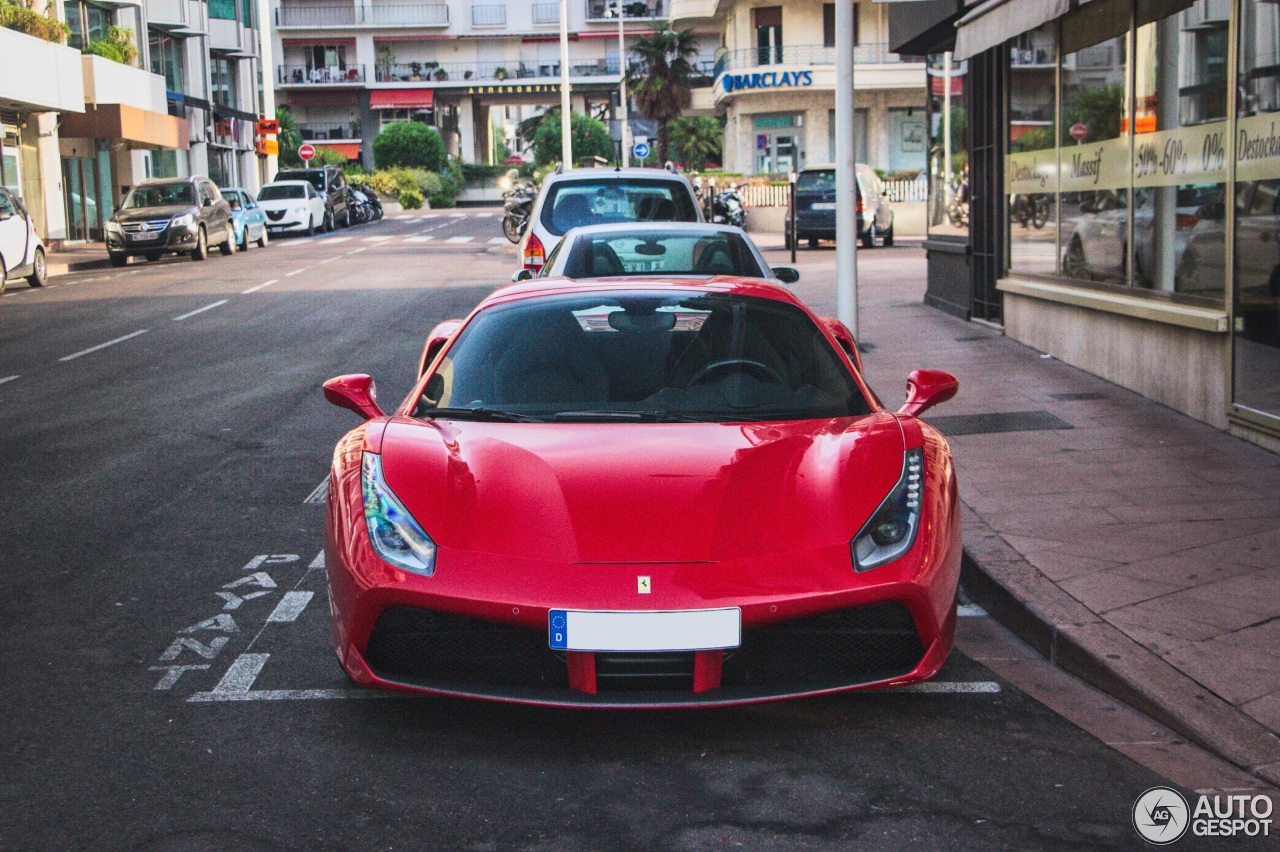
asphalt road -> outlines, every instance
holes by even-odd
[[[1139,847],[1128,817],[1136,794],[1161,781],[957,651],[938,679],[946,691],[862,694],[722,710],[610,713],[537,709],[353,691],[333,658],[321,565],[322,507],[305,502],[325,477],[333,445],[356,418],[322,401],[320,382],[344,372],[371,372],[386,404],[408,392],[425,335],[438,320],[463,315],[513,270],[514,250],[501,236],[497,217],[422,214],[197,264],[185,259],[57,278],[43,292],[17,287],[0,299],[0,621],[0,757],[0,849],[750,849]]]

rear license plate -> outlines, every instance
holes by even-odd
[[[563,650],[624,652],[629,651],[683,651],[737,648],[741,641],[741,610],[736,607],[704,610],[656,611],[585,611],[551,610],[549,614],[549,644],[552,649]]]
[[[835,202],[816,202],[812,204],[811,210],[835,210],[836,206]]]

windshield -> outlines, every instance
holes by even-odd
[[[323,170],[295,170],[297,171],[281,172],[276,176],[276,180],[281,181],[287,180],[292,181],[305,181],[311,184],[318,192],[323,194],[325,191],[325,178]]]
[[[496,306],[482,312],[467,324],[428,383],[414,410],[414,416],[477,419],[627,422],[668,420],[710,422],[789,420],[867,415],[871,408],[841,358],[809,316],[795,306],[770,299],[701,292],[638,292],[549,295]]]
[[[306,192],[304,187],[295,185],[266,185],[260,191],[258,197],[260,201],[295,199],[306,199]]]
[[[135,187],[128,195],[123,205],[123,209],[129,209],[176,206],[195,206],[194,188],[188,183],[175,183]]]
[[[573,278],[591,278],[626,275],[731,275],[762,278],[768,275],[760,266],[743,237],[735,233],[713,231],[687,232],[645,232],[640,235],[616,234],[581,236],[576,240],[560,274]]]
[[[561,236],[572,228],[593,225],[643,221],[666,222],[699,222],[697,210],[689,193],[681,181],[657,179],[612,179],[605,177],[599,179],[563,181],[552,184],[548,189],[540,217],[541,224],[554,235]]]

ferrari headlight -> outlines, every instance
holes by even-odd
[[[183,214],[172,219],[170,223],[171,227],[186,227],[192,225],[195,220],[193,214]]]
[[[426,576],[434,574],[436,545],[406,509],[390,489],[383,478],[381,455],[365,452],[362,458],[362,490],[365,518],[371,543],[379,557],[398,568]]]
[[[865,571],[881,566],[898,558],[910,550],[915,540],[920,523],[923,475],[923,451],[918,448],[905,452],[903,470],[899,481],[852,542],[851,548],[855,571]]]

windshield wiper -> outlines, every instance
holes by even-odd
[[[481,407],[440,407],[425,410],[422,416],[432,418],[485,420],[504,422],[545,422],[540,418],[534,417],[505,410]]]

